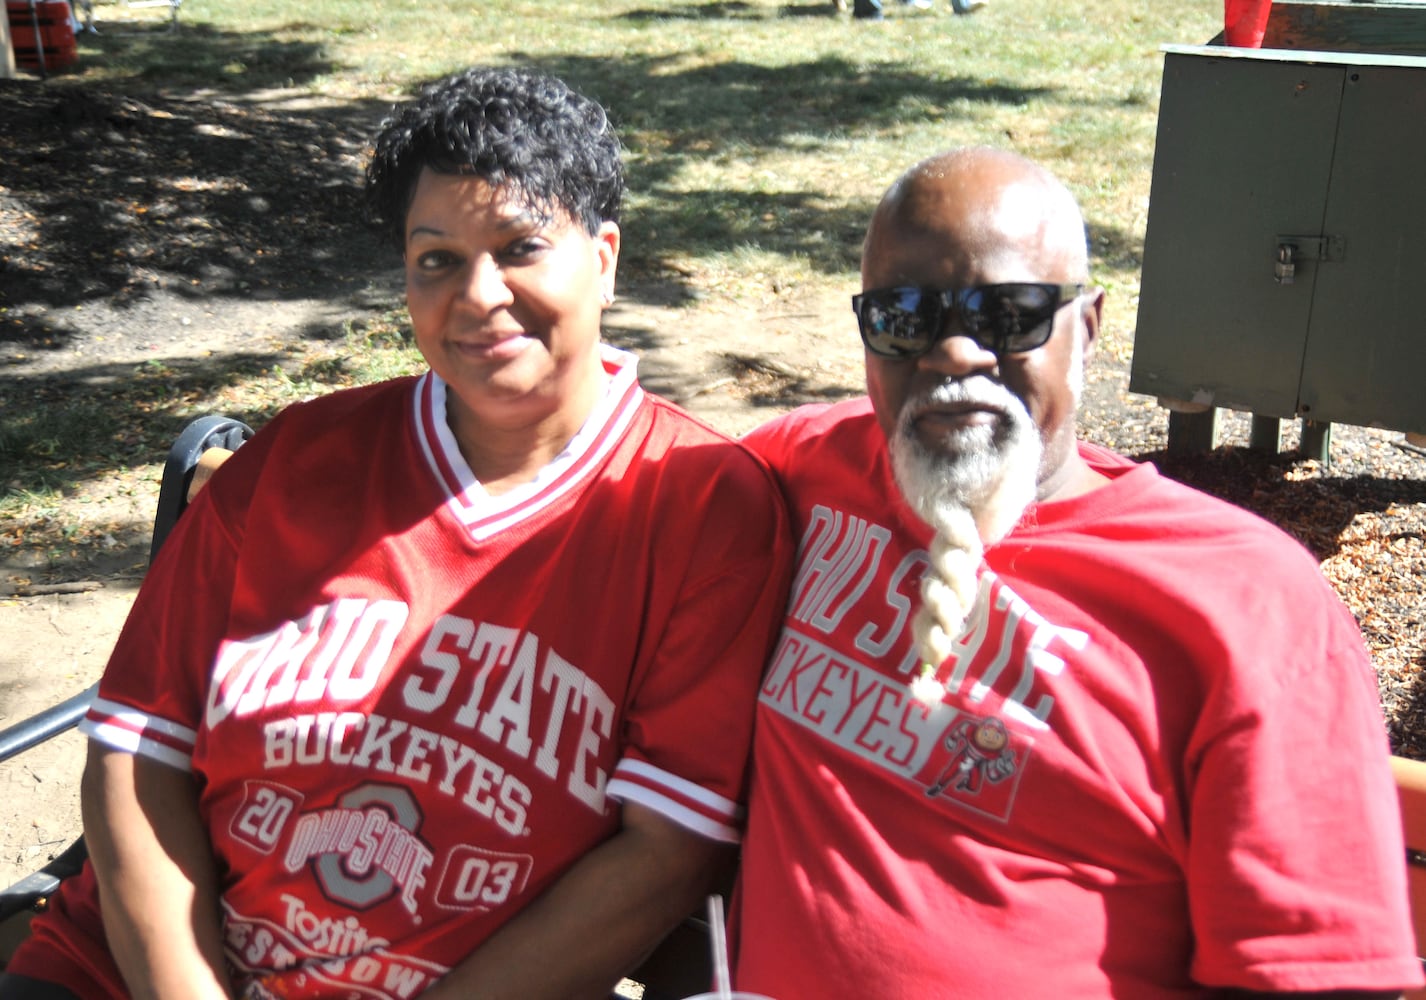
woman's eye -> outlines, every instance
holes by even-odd
[[[503,255],[508,259],[518,261],[527,260],[540,254],[547,246],[547,241],[536,237],[516,239],[506,246]]]
[[[425,271],[431,271],[440,269],[449,265],[454,262],[454,256],[448,252],[438,250],[424,252],[415,259],[418,269]]]

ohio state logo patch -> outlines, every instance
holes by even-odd
[[[402,787],[371,783],[345,792],[335,807],[304,813],[296,820],[283,857],[285,869],[294,873],[310,863],[318,882],[329,898],[357,909],[368,909],[397,894],[409,914],[418,911],[417,893],[425,886],[434,855],[417,833],[423,817],[410,791]]]

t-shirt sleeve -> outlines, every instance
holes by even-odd
[[[1254,634],[1225,638],[1222,655],[1278,658],[1278,664],[1243,662],[1210,695],[1187,775],[1189,797],[1188,896],[1197,946],[1191,974],[1201,984],[1273,991],[1313,991],[1348,988],[1389,990],[1421,981],[1411,936],[1398,805],[1374,673],[1354,621],[1305,557],[1294,568],[1302,585],[1283,584],[1290,591],[1271,616],[1252,617]]]
[[[748,431],[740,440],[742,444],[752,451],[777,475],[788,465],[789,453],[800,431],[813,415],[821,414],[829,408],[824,405],[810,405],[773,419]]]
[[[702,496],[689,498],[702,513],[692,529],[697,533],[689,571],[660,634],[649,639],[657,645],[639,676],[626,722],[626,747],[606,789],[610,797],[623,802],[637,802],[708,838],[728,842],[740,840],[747,761],[757,692],[786,599],[793,547],[782,501],[765,469],[739,448],[737,460],[706,480]]]
[[[182,770],[191,770],[191,756],[206,702],[209,674],[227,619],[234,577],[237,547],[234,540],[246,507],[251,473],[259,466],[266,441],[259,437],[248,443],[223,465],[184,513],[153,562],[108,661],[97,694],[79,728],[87,737],[109,748],[142,755]]]

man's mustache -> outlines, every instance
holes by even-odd
[[[978,375],[963,379],[944,381],[907,399],[902,407],[901,420],[903,428],[923,413],[951,406],[974,406],[995,409],[1008,413],[1020,412],[1028,414],[1022,401],[1004,385],[984,375]]]

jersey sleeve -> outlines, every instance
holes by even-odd
[[[656,645],[648,663],[640,669],[626,725],[626,748],[611,777],[606,793],[616,800],[643,804],[702,836],[729,843],[740,840],[746,770],[757,691],[784,606],[793,551],[783,502],[765,469],[743,449],[729,445],[729,453],[737,459],[704,480],[699,493],[679,515],[695,536],[690,569],[659,635],[648,637]]]
[[[1279,567],[1286,592],[1274,610],[1244,617],[1252,632],[1223,638],[1224,657],[1248,657],[1220,675],[1231,679],[1211,689],[1187,776],[1190,821],[1187,874],[1196,948],[1193,979],[1207,985],[1274,991],[1318,991],[1348,988],[1393,990],[1422,980],[1411,937],[1399,812],[1374,672],[1353,619],[1318,575],[1305,553],[1299,562]],[[1279,579],[1279,574],[1262,572],[1261,580]]]
[[[182,770],[191,770],[191,756],[205,707],[208,676],[227,621],[236,563],[236,539],[248,504],[253,479],[268,441],[260,434],[227,460],[183,514],[153,562],[108,661],[97,694],[79,728],[90,739],[109,748],[142,755]]]

